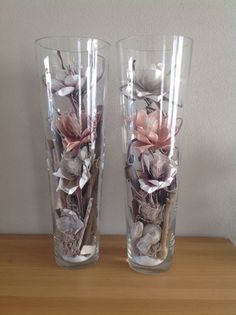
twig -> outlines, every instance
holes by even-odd
[[[163,95],[163,100],[166,101],[168,101],[169,103],[170,99],[168,97],[164,96]],[[182,108],[183,106],[183,104],[179,103],[181,104],[177,104],[178,107]],[[175,105],[176,105],[176,103],[175,101],[171,101],[172,104]]]
[[[90,217],[91,210],[92,208],[93,198],[90,198],[88,204],[86,211],[86,213],[84,221],[84,226],[82,231],[80,235],[80,237],[78,243],[78,248],[80,251],[84,235],[88,222],[88,221]]]
[[[86,191],[83,197],[83,209],[86,209],[89,199],[90,199],[95,185],[99,170],[99,159],[96,159],[93,164],[93,165],[91,169],[91,177],[88,184]]]
[[[97,199],[96,201],[97,196],[97,192],[94,194],[92,207],[91,209],[89,218],[87,224],[84,234],[82,245],[91,245],[95,231],[96,231],[96,217],[97,211],[96,213],[97,205]]]
[[[103,129],[102,131],[103,119],[103,106],[101,105],[102,106],[97,106],[97,118],[98,116],[97,123],[96,133],[97,137],[96,141],[95,152],[96,156],[101,156],[103,154],[102,149],[103,151],[102,135]]]
[[[61,62],[61,66],[63,70],[67,70],[66,69],[64,65],[60,50],[57,50],[57,54]]]
[[[84,199],[83,205],[85,206],[87,202],[88,197],[89,199],[88,204],[92,198],[92,203],[89,217],[87,223],[85,227],[85,231],[83,235],[83,241],[81,236],[82,243],[80,244],[84,245],[87,244],[91,244],[93,235],[96,229],[96,221],[97,211],[96,213],[97,205],[97,190],[98,188],[96,184],[97,182],[99,171],[99,160],[95,160],[91,172],[91,178],[85,194]]]
[[[160,244],[161,248],[159,252],[158,253],[157,258],[159,258],[161,260],[165,260],[168,254],[168,239],[169,231],[170,219],[170,215],[174,201],[175,197],[175,193],[170,193],[169,196],[168,200],[167,198],[167,203],[164,212],[163,228],[161,240]]]

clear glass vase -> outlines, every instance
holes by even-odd
[[[99,254],[99,231],[98,222],[101,205],[101,199],[102,177],[104,161],[104,115],[108,66],[109,43],[94,38],[60,37],[48,37],[36,40],[36,50],[41,89],[41,101],[46,141],[47,161],[50,183],[51,204],[53,221],[53,232],[55,259],[58,266],[75,267],[87,265],[97,261]]]
[[[124,164],[127,187],[126,215],[128,244],[127,245],[129,266],[134,270],[145,273],[156,273],[167,270],[171,264],[174,249],[175,237],[175,224],[180,155],[180,140],[182,131],[184,95],[190,68],[192,45],[192,40],[181,36],[158,36],[148,35],[132,37],[119,41],[117,45],[119,50],[121,74],[120,95],[120,100],[122,115],[122,127]]]

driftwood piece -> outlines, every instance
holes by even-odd
[[[92,207],[93,199],[94,198],[90,198],[87,206],[86,213],[84,221],[84,226],[81,232],[78,243],[78,249],[80,249],[82,244],[83,240],[87,225],[89,220]]]
[[[84,194],[83,207],[85,207],[88,199],[89,200],[90,200],[91,196],[93,200],[90,212],[90,216],[89,216],[83,237],[82,244],[83,245],[90,245],[92,241],[93,235],[96,231],[97,209],[97,189],[98,191],[97,183],[99,171],[99,160],[97,159],[94,163],[91,169],[91,176],[85,195]]]
[[[157,258],[158,258],[163,261],[164,260],[165,260],[168,254],[168,240],[169,232],[170,218],[171,210],[173,206],[175,198],[175,193],[169,193],[169,199],[168,197],[166,206],[164,210],[163,221],[163,226],[161,239],[160,244],[160,250],[158,253]]]
[[[85,212],[90,198],[91,198],[93,192],[97,179],[99,171],[99,159],[96,159],[93,164],[90,171],[91,175],[90,179],[87,186],[86,190],[83,197],[83,206],[84,212]],[[85,213],[83,214],[85,215]]]
[[[93,240],[93,237],[96,231],[96,225],[97,215],[96,211],[97,207],[96,196],[94,196],[93,201],[92,207],[90,213],[90,214],[85,231],[83,239],[82,246],[87,245],[91,245]]]

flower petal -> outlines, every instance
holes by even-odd
[[[148,145],[143,145],[140,143],[136,143],[135,147],[138,152],[141,153],[142,153],[148,149],[154,146],[152,144]]]
[[[141,142],[145,144],[151,144],[151,143],[148,138],[144,135],[138,132],[136,132],[136,139],[140,142]]]
[[[150,180],[149,179],[149,183],[156,186],[158,188],[156,189],[161,189],[169,186],[173,180],[173,177],[168,177],[166,181]]]
[[[74,193],[78,188],[79,186],[76,179],[76,181],[68,181],[64,179],[60,178],[58,186],[56,190],[58,191],[61,190],[70,195]]]
[[[62,97],[66,96],[70,94],[74,91],[74,87],[69,86],[67,87],[61,88],[61,89],[57,91],[57,95],[61,96]]]
[[[91,140],[91,136],[89,135],[85,137],[81,140],[81,144],[83,144],[89,142]]]
[[[138,126],[137,129],[137,133],[139,133],[145,136],[146,136],[146,131],[142,126]]]
[[[65,77],[64,81],[65,85],[70,86],[74,86],[78,83],[79,79],[79,75],[69,75]]]
[[[57,91],[65,86],[59,81],[55,79],[52,79],[51,82],[51,89],[55,91]]]
[[[91,129],[87,128],[82,132],[81,137],[82,138],[88,135],[90,135],[90,130]]]
[[[137,98],[141,99],[142,98],[153,95],[149,92],[141,91],[140,91],[137,89],[135,89],[136,94]]]
[[[69,114],[62,114],[58,119],[57,126],[60,131],[65,137],[70,138],[75,138],[79,137],[80,133],[80,125],[78,121],[75,113],[71,113]]]
[[[150,142],[154,144],[158,143],[159,138],[157,134],[152,131],[151,131],[147,134],[147,138],[151,141]]]
[[[170,140],[170,131],[167,127],[163,127],[158,130],[159,140],[160,143],[167,141],[169,138]]]
[[[157,187],[152,185],[147,183],[147,182],[141,179],[139,179],[139,181],[141,189],[150,194],[157,190],[159,188]]]
[[[136,126],[142,126],[140,127],[144,126],[146,120],[148,115],[147,114],[145,110],[140,110],[137,112],[136,119]]]
[[[55,172],[51,174],[55,176],[56,176],[56,177],[65,179],[69,180],[69,178],[67,178],[67,177],[63,175],[61,168],[60,168]]]
[[[154,120],[159,121],[160,119],[160,115],[161,117],[160,111],[154,110],[156,111],[151,112],[148,116],[148,120],[153,120],[156,121]]]
[[[66,71],[61,69],[59,70],[57,70],[55,74],[55,79],[61,81],[63,81],[66,76]]]
[[[81,141],[75,141],[73,142],[68,142],[66,146],[66,151],[69,152],[76,148],[77,147],[81,144]]]
[[[144,127],[147,131],[150,130],[156,133],[158,132],[158,128],[160,123],[160,116],[158,112],[156,111],[153,112],[149,114]]]
[[[80,179],[79,184],[80,189],[82,189],[88,181],[91,175],[89,171],[87,166],[85,165],[83,165],[83,170],[82,175]]]

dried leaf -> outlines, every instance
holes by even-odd
[[[84,226],[84,224],[81,220],[76,213],[68,209],[61,209],[60,212],[60,216],[56,218],[56,226],[59,231],[63,233],[71,233],[75,234],[79,232]]]
[[[134,241],[138,239],[142,236],[143,232],[143,223],[139,221],[138,222],[134,222],[131,227],[131,231],[130,236],[131,234],[131,239]]]

